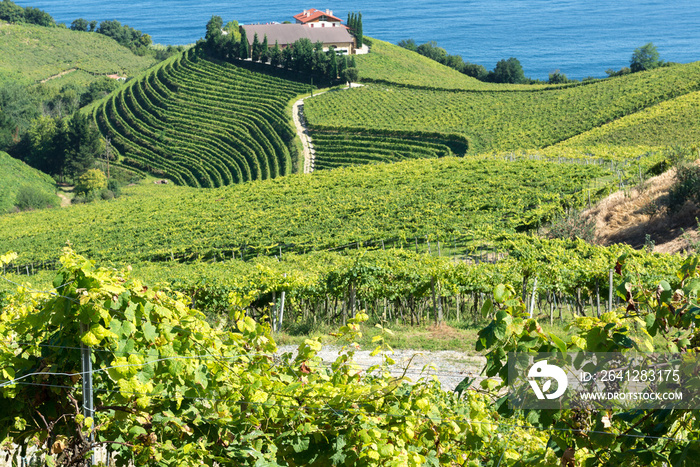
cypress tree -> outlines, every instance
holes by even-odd
[[[360,12],[356,21],[355,30],[356,30],[357,46],[359,48],[363,46],[363,35],[362,16],[361,12]]]
[[[255,33],[252,45],[252,53],[251,57],[253,61],[260,61],[261,57],[261,45],[259,41],[257,33]]]
[[[270,50],[269,48],[267,35],[265,35],[261,46],[261,55],[262,61],[263,63],[267,63],[270,57]]]
[[[270,54],[270,64],[273,66],[279,66],[282,62],[282,50],[280,49],[278,41],[276,41],[274,46]]]
[[[241,28],[241,41],[239,46],[238,57],[241,59],[245,59],[249,58],[249,51],[247,37],[246,33],[244,28]]]
[[[337,57],[336,52],[334,46],[329,48],[330,59],[328,69],[328,76],[331,81],[337,80],[339,71]]]

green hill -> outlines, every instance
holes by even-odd
[[[502,159],[453,157],[337,169],[308,175],[301,174],[207,190],[149,183],[127,189],[124,196],[108,203],[74,206],[70,209],[25,213],[0,219],[0,243],[4,249],[22,252],[22,261],[41,261],[54,259],[67,240],[77,249],[96,259],[119,261],[168,260],[175,257],[185,260],[200,257],[230,257],[242,248],[277,251],[277,244],[293,245],[295,251],[336,247],[360,241],[402,239],[411,243],[414,237],[435,236],[445,238],[470,232],[484,232],[485,237],[535,227],[568,207],[581,205],[585,199],[585,189],[596,179],[609,175],[607,169],[597,165],[579,165],[523,160],[508,162]]]
[[[458,90],[527,90],[538,89],[552,86],[538,85],[511,85],[482,82],[410,50],[376,39],[370,39],[371,50],[369,54],[355,56],[356,63],[360,73],[360,79],[365,82],[391,83],[408,86],[439,89]]]
[[[309,124],[318,130],[375,131],[458,133],[469,139],[471,152],[496,151],[543,148],[662,102],[700,89],[700,61],[595,82],[586,85],[556,89],[515,92],[485,91],[449,91],[416,89],[387,85],[369,85],[344,92],[322,94],[306,101],[305,110]]]
[[[200,187],[215,187],[252,180],[272,178],[292,172],[296,151],[293,141],[295,134],[288,106],[292,98],[308,90],[308,86],[244,69],[229,63],[217,63],[199,55],[198,50],[193,49],[170,60],[110,96],[93,110],[99,128],[120,153],[119,164],[173,180],[179,184]]]
[[[0,213],[5,213],[13,209],[19,192],[27,187],[33,192],[45,197],[53,200],[55,207],[61,202],[55,194],[55,182],[51,177],[30,167],[23,162],[13,158],[4,152],[0,152]]]
[[[132,76],[153,65],[156,61],[151,57],[139,57],[112,39],[101,34],[75,31],[58,27],[45,27],[22,24],[12,24],[0,23],[0,80],[10,79],[27,84],[31,84],[75,69],[94,74],[110,74],[115,73],[125,76]]]

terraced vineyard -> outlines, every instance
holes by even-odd
[[[109,96],[105,102],[93,109],[94,117],[102,133],[109,137],[120,155],[119,163],[130,168],[168,178],[179,184],[197,187],[216,187],[253,180],[273,178],[291,173],[294,131],[285,107],[293,97],[307,90],[307,86],[249,71],[228,63],[216,63],[202,56],[196,48],[175,57],[118,92]]]
[[[344,92],[327,93],[305,101],[305,110],[308,123],[318,130],[342,129],[360,131],[377,130],[405,132],[420,131],[463,134],[470,140],[470,152],[496,151],[543,148],[664,101],[700,90],[700,62],[634,74],[575,87],[547,90],[517,91],[444,91],[407,88],[383,84],[369,85]]]
[[[458,138],[452,138],[452,140],[440,139],[420,134],[390,135],[378,133],[372,134],[338,131],[311,131],[315,153],[315,169],[327,169],[350,165],[387,162],[396,162],[407,159],[430,158],[436,158],[454,155],[462,155],[467,151],[468,145],[466,140]]]

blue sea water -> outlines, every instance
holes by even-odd
[[[465,0],[459,1],[421,0],[388,0],[380,2],[366,0],[313,2],[292,0],[257,1],[125,0],[120,2],[101,0],[20,0],[15,3],[47,10],[57,21],[68,24],[80,17],[90,20],[118,20],[151,35],[155,43],[166,44],[185,44],[194,42],[204,35],[205,24],[212,15],[220,15],[225,21],[236,20],[242,24],[292,20],[293,15],[309,8],[331,9],[336,16],[345,19],[349,11],[362,11],[365,35],[394,43],[412,37],[418,44],[434,40],[449,53],[461,55],[466,60],[493,69],[497,60],[516,56],[522,64],[527,77],[546,79],[549,73],[558,70],[571,78],[604,77],[606,69],[626,67],[635,48],[653,41],[663,60],[684,63],[700,60],[700,0]]]

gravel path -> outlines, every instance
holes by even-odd
[[[481,381],[480,373],[485,363],[485,358],[481,356],[469,356],[462,352],[453,351],[395,350],[391,356],[396,362],[391,371],[393,376],[401,376],[406,371],[405,376],[414,382],[423,377],[435,378],[439,380],[444,390],[453,391],[459,383],[467,377],[474,378]],[[382,362],[380,354],[371,358],[369,350],[355,351],[354,361],[363,369]],[[324,347],[318,354],[324,362],[330,363],[336,359],[338,355],[339,347]],[[296,351],[296,346],[279,346],[279,353],[292,352]]]
[[[297,134],[302,142],[304,159],[303,173],[308,174],[313,172],[314,168],[315,151],[309,134],[304,115],[304,100],[319,95],[329,91],[325,90],[323,91],[317,92],[312,96],[307,96],[296,101],[293,105],[292,111],[293,121],[295,125]],[[348,87],[343,89],[349,89],[363,86],[362,84],[356,83],[350,83]]]

